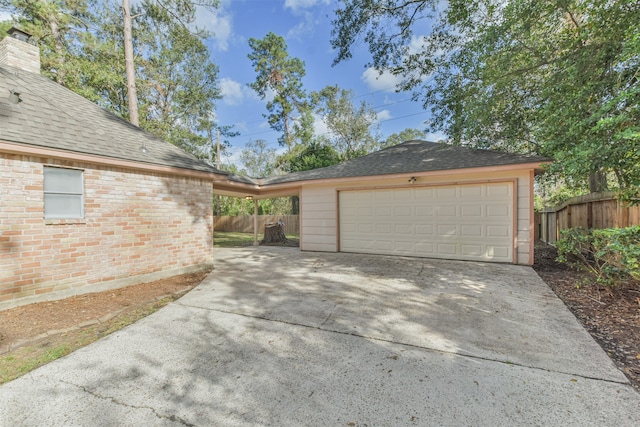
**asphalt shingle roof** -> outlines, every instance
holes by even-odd
[[[386,175],[484,167],[543,162],[549,162],[549,158],[537,156],[507,153],[489,150],[482,150],[425,141],[414,140],[390,147],[371,154],[328,167],[267,178],[261,181],[263,185],[312,180],[354,177]]]
[[[223,173],[177,147],[135,126],[47,78],[43,76],[0,64],[0,140],[17,143],[126,160],[207,172]],[[10,90],[18,92],[22,101],[17,106],[8,102],[8,95]],[[144,143],[147,149],[146,154],[140,150]]]

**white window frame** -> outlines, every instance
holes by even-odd
[[[79,169],[44,166],[43,175],[44,211],[44,219],[84,219],[84,206],[85,202],[84,191],[84,170]],[[62,213],[54,213],[48,212],[47,205],[47,198],[53,202],[56,196],[62,196],[78,202],[76,208],[71,207],[68,212]],[[71,182],[71,187],[75,187],[75,189],[66,189],[58,187],[46,177],[50,174],[54,174],[59,171],[61,171],[70,176],[64,177],[58,177],[58,179],[67,179],[80,180]]]

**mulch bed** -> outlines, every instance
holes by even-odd
[[[535,249],[535,263],[533,267],[542,279],[546,282],[629,379],[634,387],[640,391],[640,282],[631,280],[618,282],[612,288],[596,284],[586,273],[578,271],[556,261],[557,253],[555,247],[542,243],[537,243]]]

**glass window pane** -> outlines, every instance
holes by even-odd
[[[60,168],[44,167],[44,192],[51,192],[64,193],[83,194],[82,170],[65,169]]]
[[[50,194],[44,194],[44,209],[45,219],[56,219],[79,218],[83,218],[83,208],[82,195]]]

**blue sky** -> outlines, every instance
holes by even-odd
[[[216,114],[220,125],[232,125],[241,135],[231,139],[231,148],[222,162],[240,165],[239,154],[247,142],[258,139],[266,140],[270,148],[286,151],[277,142],[279,133],[271,131],[263,115],[266,111],[266,101],[259,99],[255,93],[247,84],[254,81],[256,75],[247,56],[249,52],[248,40],[252,37],[262,39],[270,31],[285,38],[289,54],[305,62],[306,72],[303,84],[306,91],[317,91],[328,85],[336,85],[354,92],[354,102],[366,101],[378,114],[377,129],[383,139],[406,128],[425,129],[430,115],[419,102],[411,101],[411,93],[395,93],[396,78],[388,74],[380,76],[378,72],[364,66],[371,59],[364,45],[355,47],[352,59],[332,67],[335,55],[330,46],[331,21],[340,2],[336,0],[220,0],[220,7],[213,12],[202,9],[198,11],[196,24],[214,34],[206,42],[211,54],[212,61],[219,66],[219,75],[223,98],[217,103]],[[319,119],[316,123],[316,133],[322,133],[327,129]],[[440,134],[428,134],[426,139],[436,141],[444,137]],[[9,14],[0,14],[0,19],[10,19]],[[132,0],[133,4],[141,0]]]
[[[198,24],[205,27],[215,35],[207,41],[213,62],[219,66],[219,75],[223,98],[218,102],[216,114],[221,125],[232,125],[242,134],[231,140],[230,156],[222,161],[239,164],[238,155],[247,142],[258,139],[265,139],[271,148],[280,148],[277,141],[278,133],[271,131],[263,116],[266,112],[265,101],[259,99],[255,93],[247,84],[253,82],[256,74],[247,56],[249,52],[248,40],[252,37],[261,39],[270,31],[285,38],[289,54],[305,62],[306,74],[303,83],[307,91],[319,90],[328,85],[338,85],[342,88],[352,90],[355,95],[354,102],[365,101],[377,111],[379,131],[383,138],[409,127],[424,130],[429,114],[420,103],[411,101],[411,93],[396,93],[394,88],[395,80],[391,75],[379,76],[377,72],[364,67],[370,58],[365,46],[357,47],[352,59],[335,67],[331,66],[335,55],[330,46],[331,21],[338,3],[334,0],[221,0],[221,7],[214,13],[199,13]],[[323,123],[316,123],[317,132],[323,132]],[[427,139],[436,140],[442,135],[428,135]]]

